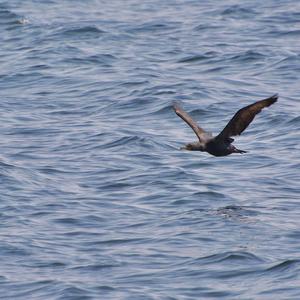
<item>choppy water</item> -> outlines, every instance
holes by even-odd
[[[0,3],[0,91],[1,135],[0,176],[1,201],[0,214],[0,299],[300,299],[300,213],[299,204],[300,180],[299,137],[300,123],[299,108],[300,86],[300,1],[249,1],[147,0],[79,1],[63,0],[28,1],[10,0]],[[278,92],[280,101],[259,115],[244,134],[234,144],[250,153],[219,158],[203,153],[178,151],[184,143],[196,140],[194,134],[171,110],[173,100],[181,101],[183,105],[203,127],[217,134],[238,108]]]

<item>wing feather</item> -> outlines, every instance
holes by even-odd
[[[266,99],[258,101],[239,110],[228,123],[225,127],[217,137],[217,138],[225,140],[233,136],[240,135],[248,126],[253,120],[258,113],[264,108],[269,106],[273,104],[277,101],[278,97],[278,95],[276,94]]]
[[[176,114],[182,119],[192,128],[194,132],[197,136],[200,142],[203,141],[203,135],[207,133],[200,127],[197,124],[188,113],[183,110],[179,105],[178,103],[174,103],[173,108]]]

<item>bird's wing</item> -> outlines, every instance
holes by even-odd
[[[183,110],[179,105],[178,103],[174,103],[173,106],[175,113],[187,123],[193,130],[197,136],[200,142],[202,142],[204,137],[202,136],[207,133],[200,127],[197,124],[188,113]]]
[[[251,123],[255,116],[257,114],[264,108],[269,106],[276,102],[278,98],[278,94],[276,94],[266,99],[256,102],[241,109],[237,112],[222,131],[217,137],[219,139],[225,140],[226,139],[233,136],[240,135],[248,126]]]

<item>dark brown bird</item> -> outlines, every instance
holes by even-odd
[[[192,143],[187,144],[183,149],[194,151],[205,151],[215,156],[225,156],[229,155],[233,153],[246,153],[246,151],[240,150],[236,148],[231,143],[235,140],[231,137],[239,135],[245,130],[252,121],[256,115],[264,108],[269,106],[276,102],[278,98],[277,93],[271,97],[254,103],[243,108],[238,111],[228,123],[222,131],[218,135],[214,137],[209,133],[205,131],[200,127],[197,124],[178,104],[174,104],[174,109],[175,113],[185,121],[193,130],[198,137],[199,141]]]

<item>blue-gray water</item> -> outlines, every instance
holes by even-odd
[[[300,171],[299,147],[300,47],[300,4],[298,0],[283,1],[271,0],[262,1],[134,0],[73,0],[8,0],[0,3],[0,113],[1,117],[0,140],[0,289],[1,299],[226,299],[300,299]],[[250,153],[217,158],[206,153],[179,151],[180,146],[196,139],[191,129],[173,113],[171,106],[173,101],[179,101],[203,127],[217,134],[238,109],[275,93],[280,93],[279,101],[258,116],[243,135],[235,140],[235,145]]]

